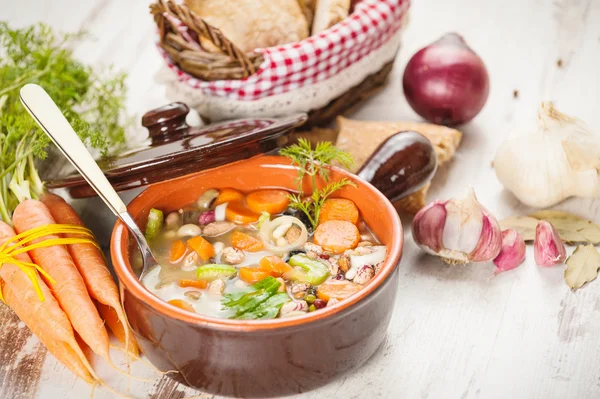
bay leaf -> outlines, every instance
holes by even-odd
[[[517,217],[510,217],[500,221],[501,229],[511,228],[516,230],[525,241],[533,241],[535,237],[535,228],[539,220],[545,220],[549,222],[554,226],[562,240],[567,244],[580,243],[590,243],[596,245],[600,243],[600,225],[580,217],[571,213],[551,210],[544,210],[533,213],[529,216]]]
[[[598,275],[600,268],[600,254],[592,244],[578,246],[570,257],[566,261],[567,268],[564,273],[565,280],[568,286],[574,290],[580,288],[585,284],[594,280]]]
[[[595,245],[600,243],[600,225],[594,223],[571,213],[559,211],[546,210],[533,213],[529,216],[542,220],[546,220],[554,225],[562,239],[567,243],[591,243]]]
[[[522,237],[524,241],[533,241],[535,237],[535,232],[537,224],[540,220],[535,218],[524,216],[513,216],[502,220],[499,222],[502,230],[513,229]]]

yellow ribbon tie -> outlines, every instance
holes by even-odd
[[[42,303],[45,299],[39,284],[38,277],[38,273],[42,275],[50,284],[54,285],[57,282],[45,271],[40,266],[33,263],[18,260],[15,256],[35,249],[60,245],[85,244],[91,244],[100,249],[94,238],[93,233],[87,228],[75,225],[63,224],[49,224],[29,230],[14,236],[9,239],[0,246],[0,268],[6,263],[13,264],[19,267],[27,276],[31,281],[37,294]],[[58,234],[74,234],[82,236],[81,238],[50,237],[45,239],[42,237],[52,236]],[[0,279],[0,300],[5,301],[2,292],[2,282]],[[34,243],[31,241],[43,239],[44,240]]]

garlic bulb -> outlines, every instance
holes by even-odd
[[[497,152],[494,161],[494,166],[497,176],[506,189],[512,192],[522,203],[534,207],[542,208],[552,206],[571,196],[586,197],[600,197],[600,135],[592,133],[582,121],[563,114],[556,110],[551,102],[543,102],[538,113],[538,128],[528,132],[521,132],[502,143]]]
[[[497,221],[478,201],[472,188],[463,200],[437,201],[428,205],[416,214],[412,226],[413,238],[418,245],[427,252],[440,257],[447,263],[487,262],[493,260],[499,254],[502,244],[501,230]]]

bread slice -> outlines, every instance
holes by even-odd
[[[345,19],[349,14],[351,4],[351,0],[316,0],[315,6],[314,17],[312,23],[312,28],[311,35],[316,35]]]
[[[297,0],[184,0],[190,9],[209,24],[217,28],[234,44],[244,52],[250,52],[257,48],[265,48],[300,41],[308,36],[308,24]],[[203,46],[211,47],[203,42]]]
[[[430,140],[435,147],[438,158],[438,166],[451,160],[462,138],[462,133],[455,129],[433,124],[412,122],[388,122],[351,120],[341,116],[337,118],[338,134],[336,146],[341,149],[350,152],[353,156],[357,166],[353,172],[359,169],[369,157],[384,140],[397,132],[411,130],[422,134]],[[426,195],[430,185],[429,184],[419,191],[401,200],[394,204],[399,211],[415,213],[425,205]]]
[[[316,0],[298,0],[298,3],[307,21],[308,25],[309,32],[310,32],[312,28],[312,24],[314,19],[315,7]]]

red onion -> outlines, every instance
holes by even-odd
[[[404,93],[410,106],[422,117],[436,124],[453,125],[461,124],[469,121],[477,115],[483,107],[489,94],[489,81],[487,69],[479,56],[469,48],[462,37],[455,33],[449,33],[416,53],[409,61],[404,73],[403,80]]]

